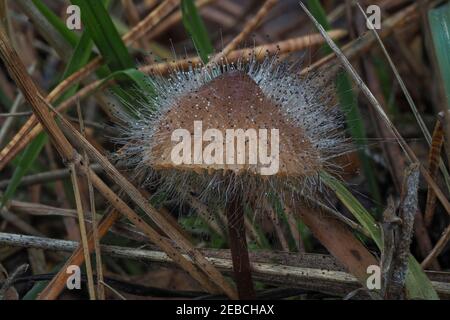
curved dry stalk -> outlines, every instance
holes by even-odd
[[[126,34],[122,38],[127,45],[131,45],[135,41],[142,37],[152,29],[168,15],[173,10],[179,5],[180,0],[165,0],[145,18],[135,26]]]

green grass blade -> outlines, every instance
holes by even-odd
[[[346,73],[341,73],[337,76],[336,83],[336,88],[340,104],[345,114],[346,122],[354,143],[357,147],[359,160],[360,159],[363,171],[366,177],[370,192],[374,199],[377,207],[381,204],[381,197],[378,186],[373,167],[370,160],[364,151],[367,147],[368,144],[364,124],[359,110],[357,104],[357,100],[354,94],[352,84],[350,79]]]
[[[59,32],[68,43],[73,47],[77,44],[79,39],[77,35],[73,31],[69,30],[64,22],[50,9],[40,0],[32,0],[33,3],[40,12],[44,15],[47,20],[55,29],[59,31]]]
[[[382,240],[381,231],[378,225],[372,216],[348,190],[341,182],[325,172],[321,172],[320,176],[325,185],[334,191],[336,195],[362,226],[370,235],[380,250],[382,250]],[[408,272],[406,280],[406,287],[408,292],[408,296],[411,300],[416,298],[421,299],[435,300],[439,298],[430,281],[414,257],[411,254],[409,258]]]
[[[438,296],[429,279],[416,259],[410,254],[408,261],[408,272],[406,278],[406,287],[409,299],[417,298],[418,299],[439,300],[439,296]]]
[[[50,282],[51,281],[48,280],[44,281],[37,281],[29,291],[23,296],[22,300],[36,300],[41,292],[43,291]],[[56,273],[59,270],[55,270]]]
[[[89,35],[85,31],[81,37],[76,47],[72,56],[63,73],[62,80],[64,80],[77,71],[88,62],[91,55],[91,52],[93,47],[93,43]],[[79,87],[79,83],[73,85],[57,100],[56,104],[57,104],[71,96],[76,93],[76,92]]]
[[[152,108],[151,99],[147,99],[153,95],[155,91],[153,86],[146,75],[135,69],[128,69],[115,72],[104,78],[103,81],[105,82],[111,79],[115,79],[119,81],[119,83],[127,83],[127,90],[125,90],[119,86],[112,87],[115,93],[120,99],[125,110],[132,115],[136,115],[137,111],[135,107],[145,105],[150,109]]]
[[[112,71],[118,71],[135,67],[134,62],[113,23],[105,7],[101,1],[79,0],[72,0],[72,3],[79,6],[81,10],[81,17],[83,22],[86,27],[87,31],[98,48],[106,62]]]
[[[450,49],[450,2],[440,7],[433,9],[428,12],[430,27],[434,45],[436,57],[440,68],[439,72],[443,82],[445,90],[445,94],[447,102],[447,107],[450,108],[450,57],[448,53]],[[442,160],[440,160],[439,166],[444,178],[448,190],[450,191],[450,175]],[[429,132],[428,135],[430,137]]]
[[[31,167],[35,160],[38,156],[41,150],[47,141],[47,135],[42,131],[22,153],[19,160],[16,168],[11,179],[11,181],[6,190],[1,200],[0,205],[1,209],[11,198],[20,184],[22,178],[28,171]]]
[[[131,71],[135,66],[132,56],[130,55],[105,7],[100,1],[80,0],[73,0],[72,3],[79,5],[82,13],[82,20],[86,26],[86,30],[96,45],[110,69],[115,74],[111,76],[111,73],[99,70],[97,74],[105,79],[122,75],[126,75],[127,82],[120,82],[128,88],[137,88],[141,90],[123,90],[120,86],[113,87],[113,91],[123,102],[127,111],[133,110],[133,106],[140,103],[144,103],[148,101],[147,96],[154,91],[150,89],[144,75],[139,70]],[[114,72],[122,72],[118,74]]]
[[[446,3],[445,5],[432,9],[428,13],[429,20],[436,56],[440,69],[440,74],[444,84],[448,107],[450,108],[450,54],[449,56],[450,48],[450,3]]]
[[[147,94],[153,94],[155,91],[147,76],[138,70],[134,69],[126,69],[128,70],[123,70],[115,72],[103,80],[109,80],[111,77],[117,80],[130,81],[137,85],[135,88],[140,90]]]
[[[65,79],[77,71],[88,62],[91,55],[91,52],[93,47],[93,43],[89,35],[85,32],[84,32],[76,46],[71,58],[65,69],[63,74],[62,79]]]
[[[395,103],[395,99],[393,99],[395,94],[393,90],[392,91],[392,86],[393,82],[390,75],[388,66],[384,60],[376,56],[372,56],[371,58],[374,66],[377,77],[378,77],[383,95],[387,104],[386,106],[388,115],[390,119],[394,122],[399,115],[398,108]]]
[[[41,292],[45,289],[50,282],[49,280],[45,280],[43,281],[39,281],[35,282],[32,288],[23,296],[22,300],[36,300]],[[59,271],[64,265],[65,264],[61,262],[56,265],[56,266],[52,268],[51,272],[55,273]]]
[[[361,204],[340,181],[323,171],[320,173],[320,177],[326,186],[327,186],[333,190],[340,200],[345,206],[353,215],[362,226],[371,236],[373,240],[379,248],[382,248],[381,232],[379,227],[375,220]]]
[[[209,38],[208,33],[195,5],[192,0],[182,0],[181,4],[182,18],[183,24],[187,32],[191,36],[197,51],[203,62],[207,63],[210,55],[214,50],[211,42]]]
[[[327,18],[326,13],[319,0],[308,0],[307,4],[308,8],[312,14],[322,26],[327,31],[331,29],[331,26]]]

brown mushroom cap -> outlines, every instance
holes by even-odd
[[[279,129],[279,168],[277,176],[286,176],[300,178],[316,174],[321,165],[319,152],[312,144],[302,128],[293,125],[271,98],[265,96],[261,89],[254,80],[243,71],[230,71],[223,74],[193,92],[179,98],[176,105],[171,108],[162,118],[155,133],[158,143],[151,148],[148,165],[157,170],[185,170],[199,172],[206,171],[210,173],[220,170],[226,172],[230,170],[236,173],[250,173],[259,174],[259,168],[264,165],[260,163],[254,165],[248,164],[248,150],[245,164],[238,165],[218,164],[187,164],[175,165],[171,160],[171,150],[177,143],[171,141],[172,131],[182,128],[193,134],[194,130],[194,121],[202,121],[203,132],[208,129],[218,129],[222,134],[225,141],[226,129],[268,129],[268,146],[270,146],[270,129]],[[210,143],[204,142],[203,147]],[[226,149],[224,144],[224,154]]]

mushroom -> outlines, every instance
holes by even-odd
[[[121,127],[123,148],[118,158],[128,163],[140,178],[150,183],[157,183],[159,188],[182,202],[184,197],[194,192],[206,202],[220,200],[226,212],[235,279],[240,299],[255,298],[251,275],[244,223],[244,206],[252,207],[270,194],[274,194],[284,201],[296,203],[306,197],[318,197],[322,190],[319,175],[321,169],[333,173],[339,170],[339,165],[333,159],[350,150],[343,129],[343,122],[337,109],[332,103],[332,95],[326,77],[319,75],[303,78],[299,77],[291,65],[279,61],[278,57],[268,57],[262,64],[251,59],[232,64],[193,67],[188,71],[176,71],[169,78],[155,77],[149,80],[156,94],[148,97],[152,105],[135,108],[137,117],[123,114]],[[323,221],[302,213],[307,224],[311,223],[313,232]]]

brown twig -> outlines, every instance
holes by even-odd
[[[9,144],[0,152],[0,170],[5,166],[37,136],[43,129],[42,125],[38,122],[34,115],[27,120],[27,121],[13,138]],[[79,91],[73,96],[62,103],[57,109],[59,112],[63,112],[80,100],[100,89],[113,81],[106,81],[98,80],[88,85]]]
[[[444,143],[444,130],[440,119],[438,118],[433,132],[432,139],[431,147],[429,152],[428,161],[428,168],[430,175],[433,179],[436,179],[439,167],[440,155],[442,147]],[[424,216],[425,224],[428,228],[431,224],[433,219],[436,205],[436,196],[433,190],[429,187],[427,195],[426,206]]]
[[[255,29],[267,15],[272,7],[279,1],[277,0],[266,0],[260,9],[254,17],[249,21],[247,23],[239,34],[217,55],[212,59],[211,58],[211,63],[220,63],[220,61],[225,60],[230,52],[234,50],[251,32],[255,30]]]
[[[127,19],[129,23],[129,24],[133,26],[138,24],[140,21],[139,13],[137,8],[133,1],[131,0],[121,0],[121,3],[125,13]],[[138,41],[139,45],[146,51],[150,51],[150,47],[148,42],[144,39],[146,38],[144,37]]]
[[[100,300],[105,300],[105,289],[103,283],[103,268],[100,247],[100,243],[98,234],[96,214],[95,199],[94,191],[91,179],[90,170],[89,171],[90,164],[89,159],[85,150],[83,150],[83,161],[86,168],[86,178],[88,186],[89,197],[90,203],[91,217],[92,229],[92,233],[94,241],[94,249],[96,261],[97,289],[97,298]],[[86,137],[84,122],[81,110],[80,102],[77,105],[77,112],[79,117],[80,129],[81,134]]]
[[[283,54],[302,50],[306,48],[324,43],[323,38],[318,34],[311,34],[313,35],[302,36],[265,45],[257,46],[253,48],[248,48],[232,51],[227,57],[227,62],[235,62],[241,59],[248,59],[253,58],[259,61],[264,59],[269,55]],[[165,62],[144,66],[140,69],[142,72],[150,74],[163,75],[175,70],[183,70],[188,68],[191,66],[201,65],[202,63],[200,57],[191,57],[193,58],[182,59],[172,62]],[[339,29],[329,31],[330,38],[339,39],[345,37],[348,33],[344,30]]]
[[[315,254],[282,253],[270,251],[252,253],[251,258],[253,262],[253,279],[267,284],[302,288],[344,297],[350,291],[361,286],[354,277],[344,272],[344,269],[337,265],[333,257],[327,255]],[[0,233],[0,244],[14,247],[33,248],[66,252],[73,252],[79,244],[77,242],[71,241],[6,233]],[[102,251],[106,255],[117,258],[129,259],[149,262],[167,267],[173,267],[177,264],[163,252],[152,249],[146,250],[106,245],[102,245]],[[208,249],[202,251],[215,266],[227,274],[232,274],[232,263],[227,250],[214,250]],[[443,299],[450,297],[450,288],[448,275],[434,277],[434,273],[428,273],[436,290]]]
[[[10,75],[16,83],[26,99],[30,104],[34,113],[41,123],[43,123],[47,132],[50,136],[58,151],[65,160],[68,161],[72,176],[72,180],[75,193],[75,197],[77,201],[77,208],[79,217],[80,231],[83,245],[87,268],[90,269],[90,259],[88,251],[87,253],[86,231],[84,223],[83,211],[79,197],[77,175],[76,177],[75,167],[73,163],[73,150],[70,144],[57,126],[50,113],[39,90],[31,79],[16,52],[12,47],[3,28],[0,28],[0,55],[8,70]],[[90,297],[94,297],[91,292]]]
[[[43,184],[59,180],[65,179],[70,177],[70,173],[68,169],[58,169],[49,171],[25,176],[21,179],[21,185],[22,187],[26,186],[30,186],[38,184]],[[0,189],[4,189],[11,183],[11,179],[0,180]],[[96,173],[102,169],[97,165],[95,164],[90,166]]]
[[[75,250],[67,261],[57,274],[44,289],[39,295],[38,299],[49,300],[56,299],[65,287],[69,275],[65,272],[70,265],[75,265],[79,266],[84,262],[83,248],[80,244]],[[104,218],[100,222],[98,228],[98,234],[99,238],[103,237],[108,231],[112,226],[117,219],[121,216],[115,209],[110,213],[106,214]],[[88,240],[89,252],[92,252],[94,245],[93,240],[94,242],[92,231],[88,234]]]
[[[74,163],[69,163],[68,167],[71,173],[71,177],[75,200],[78,218],[80,232],[86,269],[88,280],[88,289],[89,295],[91,300],[96,300],[93,277],[92,266],[89,251],[87,234],[84,216],[84,209],[82,204],[80,191],[79,188],[79,182],[77,173],[75,167]]]
[[[218,292],[216,288],[207,277],[198,270],[191,262],[181,255],[179,249],[174,246],[167,238],[163,237],[159,234],[143,220],[122,200],[94,173],[91,176],[93,185],[96,187],[118,211],[126,215],[127,218],[142,231],[144,232],[151,242],[158,244],[161,248],[165,252],[195,279],[207,290],[212,293],[216,293]]]
[[[12,213],[6,208],[2,208],[1,210],[0,208],[0,217],[5,221],[9,223],[10,223],[23,232],[27,234],[34,235],[42,235],[42,233],[32,226],[20,218],[16,215]]]

